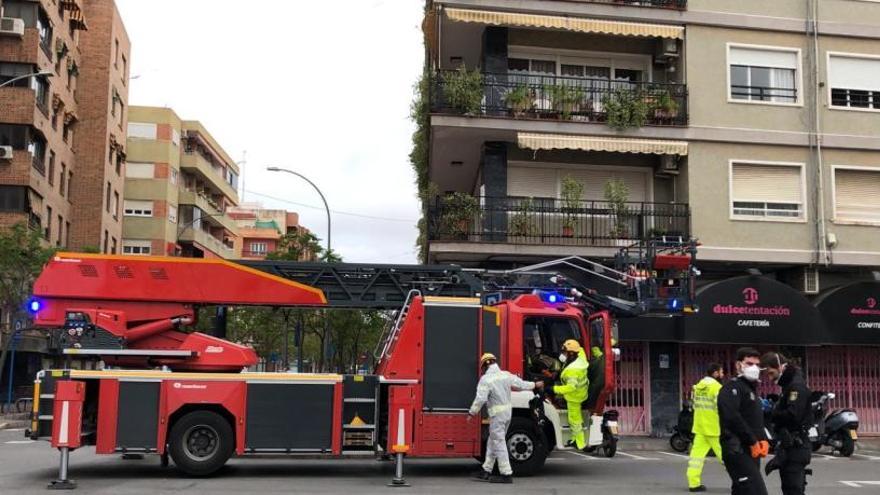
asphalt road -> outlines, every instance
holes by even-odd
[[[469,476],[477,466],[475,462],[464,460],[415,460],[407,462],[406,477],[413,487],[395,490],[385,486],[392,476],[392,464],[371,460],[300,460],[285,458],[247,458],[231,460],[220,477],[204,479],[183,478],[172,468],[161,468],[157,457],[149,456],[142,460],[123,460],[118,456],[95,456],[91,448],[74,452],[71,457],[71,477],[77,481],[80,493],[125,495],[185,493],[238,494],[308,493],[313,494],[429,493],[462,495],[472,493],[582,494],[587,493],[657,495],[686,493],[684,475],[687,459],[682,455],[660,450],[642,450],[645,445],[631,444],[612,459],[565,452],[554,453],[541,476],[517,479],[513,486],[484,484],[470,481]],[[0,431],[0,494],[46,494],[46,483],[57,475],[58,454],[44,442],[30,442],[22,438],[22,431]],[[880,494],[880,450],[863,450],[849,459],[820,455],[813,462],[814,475],[808,488],[809,494]],[[708,493],[729,493],[729,481],[721,466],[709,460],[704,473],[704,482],[710,489]],[[769,493],[779,493],[778,476],[768,479]]]

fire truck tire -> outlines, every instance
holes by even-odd
[[[513,417],[507,433],[507,441],[508,451],[514,475],[519,477],[530,476],[538,473],[545,463],[548,454],[547,441],[544,434],[531,419],[520,417]]]
[[[181,471],[190,476],[209,476],[221,469],[234,452],[234,436],[232,428],[227,420],[217,413],[210,411],[193,411],[185,415],[176,421],[171,430],[169,437],[169,453],[175,464]]]

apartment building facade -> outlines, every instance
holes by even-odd
[[[119,211],[125,156],[125,113],[127,105],[127,63],[131,46],[113,0],[1,0],[0,5],[0,228],[23,224],[40,233],[46,245],[62,249],[90,249],[117,253],[121,234]],[[15,343],[15,356],[11,364],[16,386],[26,384],[42,366],[40,354],[46,351],[46,339],[25,331]],[[25,329],[29,318],[23,311],[19,314],[0,316],[1,325]],[[109,63],[115,55],[117,64]]]
[[[190,257],[231,259],[236,257],[234,247],[238,229],[228,210],[238,204],[237,192],[239,172],[238,166],[200,122],[181,120],[171,108],[133,106],[129,111],[128,134],[128,160],[123,205],[123,230],[122,253],[136,255],[176,255]]]
[[[699,314],[682,318],[643,318],[621,322],[622,358],[615,403],[629,432],[663,434],[673,423],[681,400],[709,361],[731,364],[733,350],[742,343],[784,349],[804,363],[814,387],[833,391],[865,415],[865,429],[880,433],[879,347],[880,295],[880,219],[880,3],[858,0],[780,0],[775,2],[704,0],[596,0],[568,1],[439,0],[428,2],[425,15],[427,95],[430,111],[427,180],[438,193],[426,206],[427,259],[490,268],[504,268],[572,255],[607,261],[623,246],[662,236],[699,239]]]
[[[0,222],[4,227],[22,222],[41,232],[49,245],[68,248],[90,247],[112,253],[112,241],[122,237],[117,207],[121,188],[125,135],[123,124],[127,95],[125,70],[108,66],[104,61],[113,55],[126,61],[129,56],[129,41],[113,1],[39,1],[5,0],[2,4],[3,25],[0,34],[0,84],[8,82],[0,91],[0,184],[3,200]],[[34,73],[42,75],[10,81],[19,76]]]
[[[237,258],[251,260],[261,260],[280,249],[282,239],[285,235],[294,236],[310,232],[304,226],[300,225],[298,213],[279,209],[267,209],[256,203],[246,203],[229,210],[229,214],[234,220],[238,228],[239,235],[235,241],[235,250]],[[300,261],[314,261],[314,253],[303,251]]]

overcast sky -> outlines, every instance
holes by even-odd
[[[172,107],[181,118],[200,120],[234,159],[248,158],[243,169],[246,201],[300,212],[301,222],[326,242],[326,215],[317,193],[294,175],[266,172],[267,165],[287,167],[306,175],[322,189],[332,211],[332,245],[349,262],[415,263],[416,222],[419,215],[413,176],[408,160],[413,126],[408,117],[413,87],[422,67],[421,0],[322,0],[309,2],[288,0],[116,0],[132,42],[130,104]]]

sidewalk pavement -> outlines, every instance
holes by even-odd
[[[668,437],[660,438],[645,436],[624,436],[619,439],[618,448],[623,451],[671,451]],[[875,436],[871,437],[863,436],[859,438],[857,448],[867,450],[880,451],[880,437]]]

